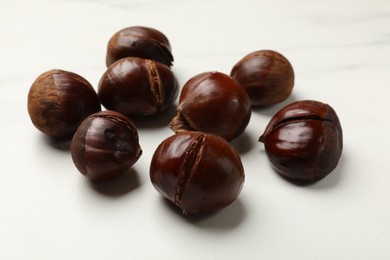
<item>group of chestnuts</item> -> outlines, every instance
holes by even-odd
[[[108,44],[106,59],[107,70],[100,79],[97,93],[86,79],[74,73],[57,69],[48,71],[40,75],[31,86],[28,96],[28,111],[33,124],[42,132],[53,138],[71,139],[71,154],[74,164],[81,173],[91,180],[110,179],[124,172],[137,162],[142,154],[137,129],[130,119],[134,116],[147,116],[159,114],[173,104],[178,96],[179,86],[171,68],[173,60],[170,44],[166,36],[157,30],[148,27],[132,26],[121,30],[112,36]],[[249,54],[236,63],[229,75],[216,71],[200,73],[187,81],[181,89],[177,111],[169,126],[175,133],[160,144],[155,151],[150,163],[150,179],[156,190],[179,207],[184,214],[200,211],[210,211],[224,208],[233,202],[241,192],[245,177],[244,170],[239,154],[229,142],[242,134],[250,121],[252,106],[270,106],[286,100],[291,94],[294,84],[294,72],[290,62],[282,55],[272,50],[261,50]],[[287,179],[304,183],[311,183],[325,177],[337,166],[343,147],[342,130],[337,114],[329,105],[317,101],[305,100],[287,105],[273,116],[259,140],[264,143],[265,150],[273,168],[281,175]],[[101,104],[108,110],[101,111]]]

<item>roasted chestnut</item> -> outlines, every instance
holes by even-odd
[[[75,133],[72,140],[71,147],[71,155],[76,168],[89,179],[94,180],[100,180],[112,178],[122,173],[132,166],[139,158],[142,153],[139,143],[138,132],[131,120],[125,116],[114,111],[102,111],[89,116],[82,123]]]
[[[184,86],[181,92],[179,104],[177,108],[177,114],[171,122],[170,127],[176,133],[187,131],[198,131],[216,134],[224,138],[229,141],[237,137],[242,134],[249,122],[251,115],[251,107],[249,98],[243,87],[235,80],[229,76],[219,72],[205,72],[192,77]]]
[[[34,82],[31,87],[28,94],[28,112],[32,122],[36,128],[49,136],[57,138],[71,138],[74,133],[82,121],[89,115],[101,110],[101,106],[97,95],[94,89],[88,81],[79,75],[74,73],[62,70],[54,69],[41,74]]]
[[[110,38],[107,49],[106,62],[107,68],[113,63],[118,60],[125,57],[137,57],[154,60],[162,63],[168,66],[172,66],[173,58],[171,51],[171,47],[168,39],[164,34],[157,30],[152,28],[140,26],[131,26],[133,27],[128,27],[121,30],[116,33]]]
[[[150,176],[152,184],[160,194],[181,208],[183,214],[187,214],[199,211],[211,211],[223,208],[231,204],[238,196],[243,186],[245,176],[243,166],[238,152],[225,140],[215,135],[199,132],[187,132],[183,133],[179,133],[168,138],[161,143],[156,150],[152,158],[150,169]]]
[[[239,83],[245,87],[253,106],[269,106],[283,101],[289,97],[292,91],[294,84],[294,72],[291,64],[284,56],[277,52],[270,50],[259,50],[251,53],[242,58],[233,68],[231,72],[231,76],[236,79]]]
[[[338,117],[333,108],[326,104],[317,101],[307,100],[292,103],[286,106],[276,113],[267,126],[264,133],[258,140],[264,143],[266,153],[272,165],[277,172],[286,178],[295,181],[305,183],[310,183],[323,178],[335,169],[342,154],[343,142],[342,128]]]
[[[128,57],[120,60],[111,65],[104,74],[101,79],[98,86],[98,95],[103,106],[107,109],[117,111],[129,117],[133,115],[144,116],[157,114],[163,111],[174,102],[178,94],[178,85],[175,77],[170,68],[161,63],[155,61],[133,57]]]

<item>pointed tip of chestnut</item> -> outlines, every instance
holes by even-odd
[[[190,125],[190,124],[185,117],[179,110],[177,114],[177,115],[173,117],[169,125],[169,127],[172,131],[176,133],[180,133],[190,131],[196,131],[196,129],[193,129]]]
[[[258,141],[264,143],[264,134],[263,134],[259,137]]]

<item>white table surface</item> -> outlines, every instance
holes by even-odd
[[[302,260],[325,259],[390,259],[390,142],[389,138],[390,84],[390,2],[386,0],[329,0],[325,1],[253,0],[230,1],[96,0],[72,1],[58,0],[8,1],[0,2],[0,102],[1,106],[0,227],[0,259],[297,259]],[[169,111],[156,120],[137,120],[143,155],[132,169],[121,177],[104,184],[93,184],[76,171],[66,145],[54,143],[33,127],[27,112],[27,93],[32,83],[39,74],[50,69],[58,68],[76,72],[91,82],[95,88],[105,69],[105,55],[108,39],[118,30],[131,25],[151,26],[161,31],[170,39],[175,60],[173,69],[181,86],[191,77],[202,72],[215,70],[227,73],[240,58],[254,50],[271,49],[281,52],[289,59],[295,70],[296,80],[292,96],[281,104],[265,109],[255,109],[245,133],[233,143],[240,151],[246,174],[246,181],[238,200],[228,207],[213,214],[185,217],[163,200],[150,183],[149,166],[152,154],[162,140],[174,133],[166,126],[175,111]],[[284,105],[300,99],[314,99],[328,103],[338,112],[344,132],[344,148],[341,160],[334,172],[314,185],[303,187],[294,185],[281,178],[271,169],[262,144],[256,141],[273,114]]]

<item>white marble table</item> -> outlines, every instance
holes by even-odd
[[[390,2],[386,0],[329,0],[325,1],[289,0],[195,1],[56,0],[6,1],[0,2],[0,90],[1,117],[0,216],[0,259],[282,259],[317,260],[340,259],[390,259],[390,142],[389,138],[390,118]],[[131,25],[141,25],[153,27],[165,33],[171,42],[175,59],[174,70],[181,86],[191,77],[201,72],[215,70],[227,73],[242,56],[259,49],[272,49],[283,53],[294,65],[296,80],[292,96],[283,103],[267,109],[255,109],[245,134],[233,143],[240,150],[246,173],[246,181],[239,199],[229,207],[214,214],[198,217],[183,217],[159,196],[150,183],[148,170],[151,157],[157,145],[172,133],[166,125],[173,113],[168,113],[159,120],[137,122],[144,154],[130,172],[106,184],[95,185],[78,173],[65,146],[53,143],[34,128],[27,114],[27,93],[34,79],[42,72],[54,68],[73,71],[85,77],[96,87],[105,67],[104,61],[107,41],[114,32]],[[339,115],[344,131],[344,151],[339,165],[333,173],[316,184],[305,187],[296,186],[279,177],[270,167],[261,144],[256,141],[272,115],[285,104],[302,99],[315,99],[331,104]]]

